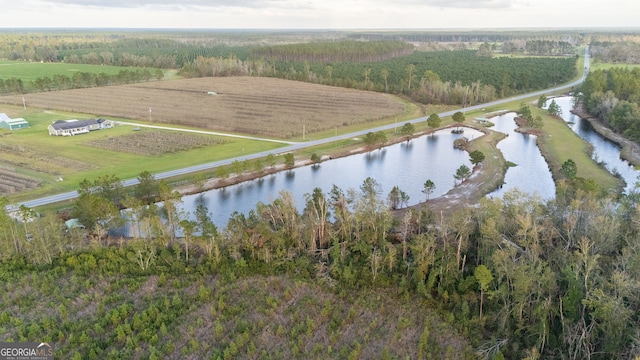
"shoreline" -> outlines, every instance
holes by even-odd
[[[620,158],[628,162],[633,166],[637,168],[640,167],[640,146],[632,141],[625,138],[621,135],[614,132],[603,124],[601,120],[584,111],[581,105],[571,110],[571,113],[589,122],[597,133],[620,146],[621,150],[620,154]]]
[[[472,124],[463,124],[464,126],[484,133],[484,135],[468,142],[463,150],[469,153],[474,150],[482,148],[487,158],[491,156],[503,170],[490,173],[483,162],[472,169],[472,175],[466,180],[439,197],[431,199],[401,209],[391,210],[394,215],[400,215],[411,209],[421,209],[426,206],[430,211],[440,213],[450,213],[461,208],[462,205],[471,206],[476,205],[480,199],[496,189],[503,183],[506,170],[506,162],[496,146],[506,135]],[[209,179],[203,184],[190,183],[176,186],[175,190],[183,196],[235,185],[247,181],[253,180],[279,172],[286,171],[285,164],[280,164],[260,172],[253,172],[237,174],[227,179],[221,179],[216,177]],[[329,160],[367,152],[372,149],[363,145],[358,147],[344,149],[324,155],[323,158]],[[457,124],[451,124],[440,128],[423,131],[409,136],[394,138],[384,145],[389,146],[416,138],[429,135],[434,132],[457,127]],[[314,164],[310,159],[296,161],[294,168],[301,167]],[[487,153],[487,146],[492,149],[492,153]],[[486,143],[484,147],[479,144]]]
[[[422,210],[426,209],[436,214],[447,215],[467,207],[477,205],[482,198],[499,188],[503,184],[507,169],[507,163],[497,145],[506,135],[476,124],[464,124],[464,126],[483,132],[484,135],[468,142],[463,149],[469,153],[475,150],[479,150],[486,154],[485,161],[473,168],[471,176],[463,182],[438,197],[421,201],[416,204],[400,209],[391,210],[392,215],[401,216],[410,210]],[[191,183],[177,187],[176,190],[182,195],[189,195],[233,185],[243,182],[256,179],[286,170],[284,163],[260,172],[252,172],[240,174],[227,179],[211,178],[202,185]],[[572,113],[590,122],[598,133],[617,144],[621,147],[621,158],[627,161],[634,166],[640,166],[640,145],[636,144],[607,128],[596,118],[578,108],[570,110]],[[527,127],[522,118],[516,117],[515,120],[518,126],[515,131],[536,136],[536,143],[547,163],[551,164],[544,149],[544,131]],[[361,146],[343,149],[323,155],[323,161],[339,158],[371,151],[371,147]],[[437,131],[454,128],[459,125],[450,124],[439,128],[420,132],[410,136],[398,137],[390,140],[385,146],[389,146],[423,136],[427,136]],[[313,164],[310,159],[297,161],[292,169]],[[558,175],[553,167],[549,164],[549,170],[555,183],[558,179]],[[495,163],[487,164],[491,157]]]
[[[504,179],[507,169],[507,165],[502,153],[497,147],[496,144],[508,135],[482,127],[468,126],[486,134],[470,141],[464,149],[468,153],[477,150],[482,151],[485,155],[485,161],[479,164],[472,169],[472,173],[470,177],[441,196],[401,209],[393,210],[393,215],[402,215],[411,209],[416,210],[426,209],[439,216],[449,215],[466,207],[472,207],[478,205],[481,199],[500,187],[504,183]],[[489,171],[497,168],[501,169],[498,171]],[[490,161],[495,162],[491,164],[485,163]]]
[[[192,182],[175,186],[175,190],[182,195],[193,195],[205,191],[217,189],[239,184],[240,183],[253,180],[287,170],[285,164],[279,164],[272,167],[266,168],[262,171],[257,172],[255,171],[245,172],[241,174],[233,174],[229,178],[223,179],[216,177],[209,178],[204,184],[199,185]],[[365,153],[374,149],[364,146],[357,146],[331,152],[322,156],[323,160],[318,163],[318,165],[325,161]],[[449,125],[436,129],[420,132],[408,137],[400,137],[389,140],[383,147],[389,146],[423,136],[445,129],[455,127],[455,125]],[[310,159],[296,161],[291,170],[314,164]]]
[[[467,142],[462,150],[469,152],[481,149],[487,157],[491,157],[495,163],[488,165],[482,163],[474,167],[470,177],[444,194],[434,198],[401,209],[391,210],[391,213],[397,216],[403,214],[410,209],[422,209],[426,208],[435,213],[450,214],[466,206],[475,206],[486,195],[499,188],[504,181],[506,170],[506,161],[496,146],[506,135],[475,124],[462,124],[466,127],[482,132],[484,135]],[[191,183],[177,186],[175,190],[183,196],[196,194],[202,192],[239,184],[243,182],[257,179],[283,171],[287,171],[284,164],[279,164],[259,172],[254,171],[241,174],[236,174],[226,179],[215,177],[209,179],[202,184]],[[372,147],[358,146],[324,154],[323,159],[330,160],[371,151]],[[419,132],[411,136],[400,136],[387,142],[384,146],[389,146],[420,137],[429,135],[437,131],[455,128],[459,124],[451,124],[437,129],[431,129]],[[310,159],[296,161],[292,169],[314,164]],[[497,171],[488,171],[495,168]]]

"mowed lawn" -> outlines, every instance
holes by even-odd
[[[577,176],[586,179],[591,179],[603,189],[608,190],[620,189],[622,185],[621,181],[599,166],[591,157],[589,153],[590,145],[571,130],[564,121],[547,115],[546,111],[532,107],[533,116],[541,115],[543,119],[543,135],[539,140],[539,145],[542,151],[546,153],[547,162],[554,173],[559,173],[562,164],[567,160],[571,159],[577,164]]]
[[[556,179],[560,177],[560,170],[562,165],[566,160],[571,159],[576,163],[578,171],[577,176],[586,179],[591,179],[603,189],[607,191],[620,190],[622,185],[621,181],[612,175],[605,169],[599,166],[591,157],[589,153],[590,145],[571,130],[563,120],[550,116],[546,110],[540,109],[535,106],[536,97],[521,101],[517,101],[486,108],[484,112],[476,111],[467,114],[467,119],[472,119],[479,116],[486,116],[487,113],[506,110],[517,111],[523,102],[529,105],[534,117],[541,116],[543,120],[542,134],[538,141],[538,145]]]
[[[47,77],[51,78],[55,75],[65,75],[71,78],[75,72],[97,73],[95,74],[104,73],[110,75],[114,75],[123,70],[138,70],[141,68],[129,67],[95,65],[57,63],[46,63],[19,61],[0,60],[0,79],[5,79],[16,78],[20,79],[24,82],[33,81],[39,78]],[[156,69],[148,69],[153,75]]]
[[[157,173],[229,158],[243,154],[272,150],[276,153],[283,144],[234,138],[216,138],[224,139],[225,143],[206,146],[185,151],[179,151],[158,156],[144,156],[115,150],[110,151],[89,146],[88,142],[99,139],[129,135],[134,133],[139,134],[152,130],[143,128],[135,132],[133,126],[119,125],[111,129],[106,129],[71,137],[49,136],[47,128],[53,121],[64,119],[89,119],[90,115],[33,109],[27,108],[0,106],[0,112],[5,112],[12,117],[22,117],[28,120],[32,127],[8,133],[0,133],[0,146],[5,148],[3,157],[12,156],[14,160],[10,163],[0,158],[0,167],[9,168],[21,174],[42,180],[41,187],[31,191],[10,196],[11,200],[18,201],[51,194],[75,190],[83,179],[93,180],[102,175],[113,174],[124,180],[137,177],[141,172],[147,170],[153,173]],[[14,149],[7,152],[6,147]],[[22,164],[15,161],[17,157]]]

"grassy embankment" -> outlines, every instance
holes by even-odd
[[[560,169],[563,163],[569,159],[573,160],[576,164],[578,172],[577,177],[593,180],[603,191],[607,192],[620,191],[624,185],[622,181],[615,177],[591,158],[591,145],[582,139],[577,135],[566,125],[564,121],[548,115],[544,110],[532,107],[533,116],[541,115],[544,122],[544,135],[538,139],[538,145],[549,166],[556,181],[560,178]],[[580,55],[576,66],[580,78],[584,73],[584,48],[580,47],[578,51]],[[595,62],[591,58],[590,71],[598,69],[605,64]],[[560,95],[556,93],[548,96]],[[531,99],[532,102],[538,99]]]
[[[605,192],[619,191],[623,185],[621,181],[595,162],[591,157],[590,152],[591,146],[571,130],[563,120],[549,115],[545,110],[536,107],[538,98],[533,97],[525,100],[503,104],[498,108],[486,108],[487,112],[508,109],[517,111],[522,103],[529,104],[533,117],[540,116],[543,120],[542,134],[537,139],[538,145],[548,164],[553,177],[557,181],[562,178],[560,171],[562,165],[566,160],[571,159],[576,163],[578,171],[577,176],[586,179],[592,180]],[[581,77],[584,72],[584,49],[580,48],[578,52],[581,56],[577,60],[577,76]],[[487,171],[499,171],[499,168],[491,167],[485,162]],[[548,97],[563,95],[562,91],[547,94]],[[476,116],[483,116],[477,112],[469,115]]]
[[[579,137],[567,126],[563,120],[554,118],[549,116],[544,116],[544,133],[538,140],[539,146],[553,174],[555,179],[560,178],[560,170],[562,165],[566,160],[571,159],[576,163],[577,169],[577,177],[593,180],[599,186],[601,190],[609,192],[620,190],[623,185],[620,179],[613,176],[605,169],[597,164],[591,157],[591,145]],[[538,112],[545,112],[539,109],[534,109],[534,114]]]
[[[450,110],[455,108],[455,106],[438,105],[420,105],[412,103],[406,100],[399,99],[406,107],[406,112],[395,117],[364,123],[354,125],[347,128],[343,127],[316,133],[310,135],[313,139],[326,138],[347,133],[365,130],[373,127],[388,125],[392,123],[397,124],[396,130],[389,130],[384,133],[391,144],[399,140],[399,130],[407,121],[433,113],[438,113]],[[363,146],[362,141],[354,141],[354,139],[349,139],[336,142],[323,144],[315,147],[303,149],[296,154],[299,159],[309,159],[311,154],[315,153],[321,156],[326,155],[337,155],[354,151]],[[415,125],[416,134],[431,131],[427,126],[425,122],[421,122]],[[451,123],[451,119],[443,119],[443,124],[447,124]],[[302,141],[299,137],[296,141]]]
[[[577,177],[591,180],[598,185],[600,190],[606,192],[620,191],[623,185],[621,181],[591,159],[590,152],[591,146],[572,131],[563,120],[549,115],[545,110],[539,109],[531,104],[533,116],[541,116],[543,120],[543,126],[537,140],[538,145],[549,166],[550,170],[555,181],[563,178],[560,171],[562,165],[566,160],[571,159],[576,163],[578,171]],[[501,153],[495,146],[503,137],[493,132],[490,136],[482,137],[471,142],[469,151],[478,150],[483,152],[486,157],[482,167],[482,172],[479,177],[473,180],[477,187],[474,198],[477,198],[495,189],[500,182],[494,175],[500,173],[504,174],[507,165]],[[502,105],[501,109],[518,109],[521,103],[514,102]],[[475,112],[467,115],[468,118],[482,116],[481,112]],[[531,103],[537,99],[530,98],[525,103]],[[488,111],[496,111],[500,109],[486,109]],[[519,166],[526,166],[526,164],[515,164]]]
[[[543,109],[538,109],[532,103],[531,108],[534,117],[539,116],[543,118],[543,126],[541,130],[542,134],[538,136],[537,143],[548,164],[553,177],[557,181],[562,178],[560,171],[562,165],[566,160],[571,159],[576,163],[578,171],[577,176],[586,179],[590,179],[600,186],[601,190],[609,192],[613,191],[620,190],[622,185],[621,181],[612,175],[605,169],[597,164],[591,157],[591,145],[582,139],[570,129],[562,119],[551,116]],[[529,103],[535,100],[530,98]],[[514,103],[512,109],[516,108]],[[526,166],[526,164],[520,164],[519,165]]]

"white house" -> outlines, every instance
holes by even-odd
[[[72,136],[80,134],[88,133],[91,131],[114,127],[113,126],[113,122],[109,120],[99,119],[90,119],[86,120],[59,120],[49,125],[48,130],[50,135],[61,136]]]

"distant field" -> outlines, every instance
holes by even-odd
[[[144,129],[133,131],[131,126],[121,126],[71,137],[48,136],[47,126],[58,119],[83,119],[102,116],[115,120],[136,118],[148,123],[151,108],[151,120],[155,125],[160,122],[214,130],[239,132],[281,138],[297,136],[300,140],[304,126],[308,134],[317,129],[325,129],[324,136],[333,135],[337,129],[342,134],[344,125],[350,125],[349,130],[362,126],[367,122],[404,114],[406,105],[397,98],[389,95],[277,79],[245,77],[166,81],[131,85],[26,94],[27,109],[22,108],[22,96],[0,96],[0,103],[12,103],[17,105],[0,105],[0,112],[6,112],[10,117],[23,117],[32,124],[30,128],[17,131],[0,133],[0,151],[3,155],[0,164],[8,183],[16,183],[15,179],[25,182],[24,186],[0,189],[0,196],[11,195],[13,200],[19,200],[29,192],[30,197],[77,189],[79,181],[107,174],[116,174],[122,179],[136,178],[143,169],[155,173],[228,158],[242,154],[276,149],[283,145],[263,141],[213,136],[201,137],[189,136],[176,132],[161,132]],[[215,91],[218,95],[209,95],[206,91]]]
[[[613,63],[603,63],[596,61],[591,63],[591,71],[598,70],[605,70],[616,67],[627,68],[631,69],[640,67],[640,64],[635,64]]]
[[[126,118],[214,130],[278,138],[302,137],[304,130],[308,134],[346,126],[370,122],[400,115],[406,111],[405,104],[396,97],[386,94],[349,89],[271,78],[245,77],[226,77],[222,78],[200,78],[82,89],[28,94],[26,98],[29,105],[41,108],[93,114],[97,116]],[[22,95],[0,97],[0,102],[21,105]]]
[[[113,66],[92,65],[78,64],[54,63],[45,63],[18,61],[14,61],[0,60],[0,79],[18,78],[24,81],[32,81],[38,78],[47,77],[51,78],[55,75],[66,75],[70,77],[76,72],[99,73],[104,73],[110,75],[118,74],[122,69],[130,69],[134,70],[138,68],[133,68]],[[151,73],[156,70],[150,69]]]

